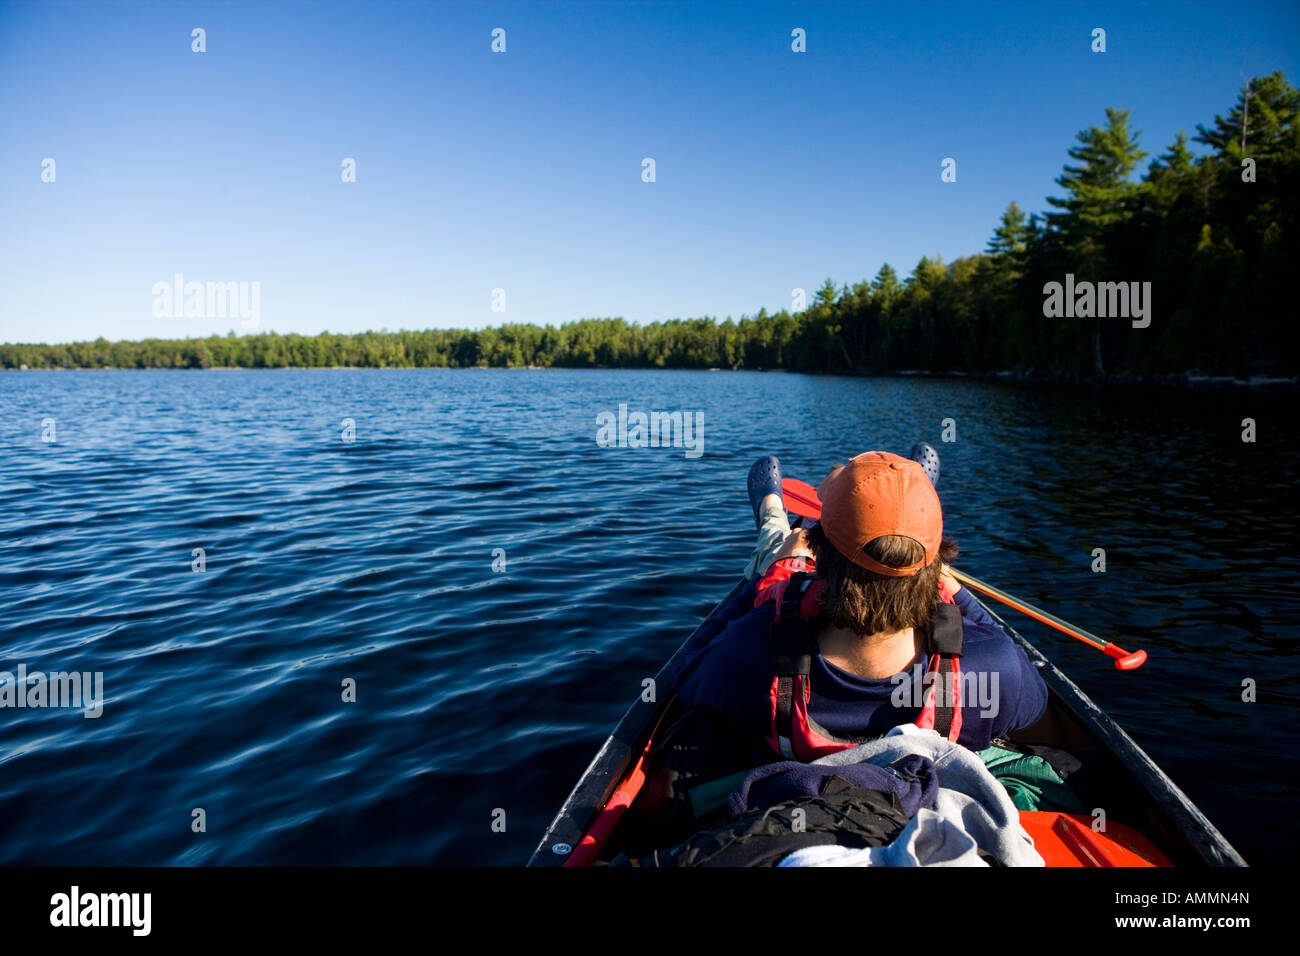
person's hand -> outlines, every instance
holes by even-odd
[[[945,564],[943,564],[940,573],[940,588],[941,594],[945,592],[952,597],[961,590],[961,585],[952,574],[950,568]]]

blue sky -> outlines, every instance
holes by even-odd
[[[1079,129],[1103,122],[1106,106],[1128,108],[1151,156],[1231,106],[1244,77],[1283,69],[1294,84],[1300,76],[1300,5],[1294,3],[840,4],[0,3],[0,342],[222,335],[240,322],[222,317],[156,317],[152,287],[180,272],[187,281],[260,282],[261,329],[304,333],[550,322],[616,314],[637,322],[704,315],[726,317],[789,307],[793,288],[870,278],[886,260],[904,275],[927,253],[952,258],[981,251],[1008,200],[1042,210]],[[1090,52],[1092,28],[1107,29],[1107,53]],[[944,157],[957,159],[957,183],[939,180]],[[340,181],[343,158],[357,160],[357,183]],[[657,182],[641,182],[642,158],[655,158]],[[506,29],[506,53],[489,50],[495,27]],[[807,53],[792,53],[790,33],[806,30]],[[191,52],[193,28],[206,30],[206,53]],[[505,289],[505,313],[491,311],[493,288]],[[56,161],[56,182],[40,181],[46,157]]]

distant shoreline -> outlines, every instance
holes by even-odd
[[[1252,376],[1247,377],[1208,375],[1197,371],[1143,375],[1124,373],[1095,376],[1066,373],[1044,373],[1033,370],[1005,370],[994,372],[978,372],[905,370],[872,372],[849,370],[826,371],[756,368],[750,369],[619,366],[469,366],[465,367],[339,366],[287,366],[271,367],[227,366],[204,368],[162,368],[107,367],[97,368],[78,366],[47,368],[3,368],[4,372],[99,372],[108,371],[185,373],[204,372],[349,371],[404,371],[511,372],[540,371],[752,372],[843,377],[895,379],[959,379],[1057,385],[1092,386],[1140,386],[1197,390],[1255,389],[1288,391],[1300,388],[1300,377]]]

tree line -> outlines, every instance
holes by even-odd
[[[709,317],[634,324],[619,318],[585,319],[556,326],[510,324],[480,330],[440,329],[315,335],[265,333],[170,340],[0,345],[3,368],[548,367],[704,368],[886,372],[906,370],[979,373],[1009,370],[1069,377],[1114,374],[1152,375],[1193,370],[1225,375],[1294,375],[1300,370],[1294,345],[1297,308],[1287,264],[1300,262],[1297,222],[1300,174],[1300,92],[1277,72],[1248,81],[1232,107],[1191,138],[1208,150],[1195,156],[1183,132],[1134,179],[1145,152],[1125,110],[1107,109],[1105,123],[1081,131],[1057,182],[1064,195],[1049,198],[1050,211],[1028,215],[1014,202],[1008,205],[983,252],[951,261],[925,256],[905,278],[885,263],[873,279],[840,286],[828,278],[804,311],[760,312],[737,320]],[[1044,315],[1045,286],[1070,274],[1076,282],[1151,282],[1153,322],[1138,329],[1122,318],[1052,318]]]

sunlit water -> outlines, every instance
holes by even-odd
[[[61,864],[334,863],[521,863],[617,716],[740,572],[753,532],[743,481],[753,457],[776,452],[790,475],[815,481],[832,462],[874,447],[905,453],[919,437],[940,447],[946,531],[960,542],[964,568],[1151,659],[1139,672],[1119,673],[1098,653],[1029,622],[1023,629],[1143,745],[1253,863],[1281,859],[1294,844],[1297,583],[1296,428],[1276,395],[1024,386],[991,382],[809,377],[770,372],[233,371],[0,373],[0,670],[103,672],[105,703],[97,720],[70,709],[0,709],[0,862]],[[704,451],[598,446],[595,416],[625,403],[633,410],[702,412]],[[1257,420],[1258,442],[1241,442],[1242,418]],[[1241,701],[1245,678],[1258,682],[1258,702]],[[1093,573],[1093,549],[1105,548],[1106,574]],[[954,420],[956,442],[941,443],[942,420]],[[201,807],[207,832],[192,829]]]

